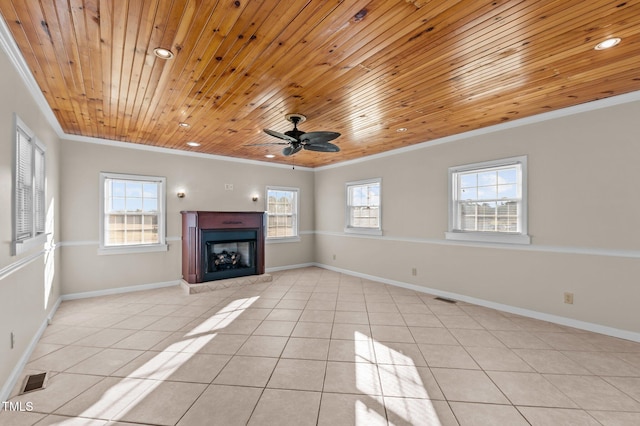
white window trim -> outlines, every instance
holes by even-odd
[[[279,186],[266,186],[265,191],[265,204],[264,208],[266,213],[265,222],[265,244],[297,242],[301,241],[299,228],[300,214],[300,200],[301,192],[300,188]],[[295,224],[294,230],[295,234],[294,236],[280,237],[268,237],[268,197],[269,191],[279,191],[289,191],[296,192],[296,201]]]
[[[445,234],[446,240],[475,242],[518,244],[531,244],[531,239],[528,233],[528,224],[527,215],[528,209],[527,198],[527,155],[488,161],[452,167],[448,169],[448,192],[449,196],[448,230]],[[456,183],[454,177],[457,173],[480,169],[514,165],[519,163],[521,167],[520,183],[521,181],[521,211],[519,225],[520,231],[516,233],[494,232],[464,231],[455,229],[456,223],[457,211],[456,196],[457,192]]]
[[[347,182],[345,184],[345,223],[344,232],[346,233],[367,235],[382,236],[382,178],[372,178],[363,180]],[[376,183],[380,186],[379,224],[379,227],[355,227],[350,225],[349,196],[349,187],[354,186],[362,185]]]
[[[33,248],[38,247],[42,249],[44,248],[44,245],[47,241],[49,234],[45,232],[34,237],[25,240],[17,241],[13,241],[12,243],[13,248],[12,255],[20,255],[27,252]]]
[[[129,254],[136,253],[168,251],[168,246],[166,242],[166,177],[138,175],[106,172],[100,172],[99,223],[100,242],[98,250],[98,255]],[[111,246],[105,246],[104,236],[104,230],[105,186],[105,179],[139,180],[144,181],[155,181],[160,183],[159,197],[158,228],[159,243],[151,244]]]
[[[20,255],[34,248],[39,247],[44,248],[44,245],[47,241],[49,235],[46,231],[46,202],[47,198],[46,183],[46,148],[42,142],[36,137],[34,132],[23,122],[17,114],[14,114],[13,143],[14,148],[13,165],[12,215],[13,233],[11,248],[11,255],[14,256]],[[18,211],[17,193],[18,171],[18,131],[20,130],[26,134],[32,142],[32,189],[34,193],[32,205],[33,209],[31,228],[32,226],[32,236],[26,239],[18,240],[17,235]],[[43,176],[45,181],[43,198],[44,204],[42,213],[45,228],[42,232],[38,233],[36,227],[36,223],[38,219],[35,204],[35,184],[36,180],[35,153],[37,147],[43,152],[44,156]]]

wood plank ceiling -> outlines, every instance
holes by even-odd
[[[640,1],[576,0],[377,0],[328,1],[298,0],[0,0],[0,12],[65,133],[247,159],[315,167],[332,164],[640,89]],[[338,153],[302,151],[291,157],[283,156],[279,145],[246,146],[279,141],[261,131],[266,128],[282,133],[293,127],[285,118],[286,113],[302,113],[308,118],[300,127],[303,131],[335,131],[343,135],[334,141],[342,150]],[[623,40],[613,49],[594,51],[595,44],[612,36]],[[152,51],[157,47],[169,49],[176,55],[170,61],[157,58]],[[198,148],[185,145],[189,140],[202,144]]]

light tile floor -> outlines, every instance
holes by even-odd
[[[640,344],[462,303],[451,304],[436,300],[433,296],[316,268],[305,268],[274,273],[274,282],[187,296],[178,287],[63,302],[38,344],[23,374],[51,371],[47,389],[17,396],[17,387],[10,402],[34,409],[28,412],[8,411],[0,413],[1,425],[247,425],[556,425],[640,425]]]

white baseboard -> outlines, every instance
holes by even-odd
[[[61,296],[62,301],[73,300],[94,297],[139,291],[162,288],[180,285],[180,280],[173,280],[175,281],[170,281],[138,285],[126,287],[122,287],[100,290],[85,292],[65,294]]]
[[[311,262],[312,263],[307,263],[292,265],[281,266],[275,267],[266,268],[264,272],[268,273],[286,270],[296,269],[310,267],[315,266],[319,266],[315,263]]]
[[[353,276],[396,286],[420,292],[473,304],[526,317],[545,321],[574,328],[593,332],[636,342],[640,342],[640,333],[615,328],[602,325],[546,313],[512,306],[445,291],[398,281],[383,278],[318,263],[315,263],[314,266]]]
[[[11,392],[15,386],[32,354],[38,342],[42,336],[45,330],[50,323],[53,316],[60,305],[63,298],[59,297],[51,310],[34,335],[6,381],[0,390],[0,402],[5,401],[11,396]]]

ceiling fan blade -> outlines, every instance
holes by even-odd
[[[338,138],[341,134],[336,132],[320,131],[314,132],[307,132],[300,136],[300,140],[311,144],[327,142]]]
[[[282,154],[285,156],[289,156],[292,155],[293,147],[289,146],[287,147],[286,147],[282,150]]]
[[[302,145],[298,144],[295,145],[286,147],[282,150],[283,155],[288,156],[292,155],[298,152],[302,149]]]
[[[283,140],[287,141],[291,143],[295,142],[299,142],[294,138],[290,136],[271,130],[267,129],[263,129],[264,132],[270,135]]]
[[[304,145],[304,149],[307,150],[319,152],[339,152],[340,148],[336,145],[328,142],[325,142],[321,143],[312,143],[310,144],[308,143]]]

